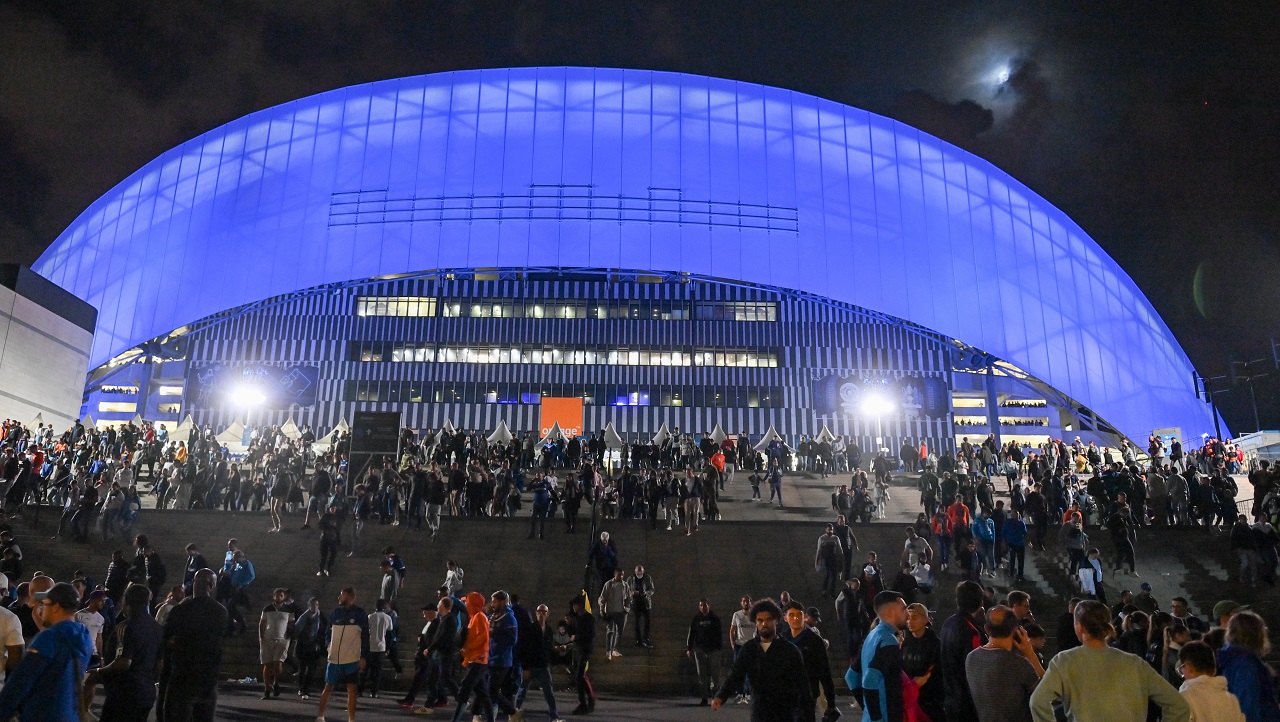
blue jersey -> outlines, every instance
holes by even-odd
[[[881,622],[867,635],[861,650],[863,701],[863,722],[902,722],[903,712],[901,649],[894,630],[891,625]]]

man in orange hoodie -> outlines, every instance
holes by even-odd
[[[470,618],[465,642],[461,650],[462,664],[466,671],[457,695],[457,706],[453,718],[454,722],[461,722],[470,696],[474,692],[476,699],[476,705],[487,722],[494,722],[493,704],[490,697],[488,668],[490,639],[490,625],[485,610],[486,600],[483,594],[472,591],[465,598],[467,612]]]

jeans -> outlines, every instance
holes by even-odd
[[[1010,575],[1019,578],[1024,577],[1025,549],[1025,545],[1009,545],[1008,549],[1009,569]]]
[[[489,677],[489,694],[491,701],[491,708],[496,707],[508,716],[516,712],[516,707],[511,699],[509,699],[503,691],[513,672],[513,667],[497,666],[491,666]]]
[[[1258,555],[1256,551],[1252,549],[1237,549],[1236,551],[1239,561],[1239,582],[1242,584],[1249,584],[1256,583],[1257,579]]]
[[[693,655],[697,672],[699,696],[704,699],[716,691],[720,676],[720,649],[704,650],[694,646]]]
[[[648,643],[650,634],[650,611],[647,604],[643,600],[643,596],[633,601],[632,608],[632,612],[635,617],[635,622],[634,627],[637,643]]]
[[[337,540],[329,540],[322,538],[320,546],[320,561],[319,570],[324,571],[331,570],[335,561],[338,551],[339,544]]]
[[[685,523],[688,535],[698,530],[700,512],[699,507],[701,500],[699,497],[690,497],[684,501],[684,505]]]
[[[473,692],[476,696],[476,705],[485,719],[489,722],[493,722],[494,718],[492,701],[490,696],[488,666],[484,664],[472,663],[466,667],[466,672],[457,695],[457,704],[453,720],[455,722],[461,722],[469,699]]]
[[[593,707],[596,699],[592,683],[588,675],[589,667],[589,656],[580,653],[575,650],[574,669],[575,684],[580,704],[586,707]]]
[[[378,693],[382,675],[382,664],[385,653],[370,651],[366,659],[366,666],[361,675],[357,691],[362,696],[367,686],[375,697]]]
[[[1119,571],[1126,561],[1129,567],[1130,572],[1135,571],[1135,553],[1133,545],[1129,541],[1116,546],[1116,558],[1114,570]]]
[[[530,539],[534,538],[535,532],[539,539],[544,536],[546,519],[549,512],[549,504],[534,504],[533,506],[529,536]]]
[[[980,551],[984,564],[989,573],[994,573],[995,569],[995,557],[994,553],[995,545],[993,540],[979,539]]]
[[[216,686],[203,690],[180,690],[168,689],[165,695],[164,708],[164,722],[213,722],[217,704],[217,691]]]
[[[937,540],[937,547],[939,554],[941,564],[948,564],[949,562],[952,540],[951,536],[945,535],[938,535]]]
[[[741,694],[751,696],[751,687],[749,675],[743,677],[743,682],[741,688]],[[733,650],[733,663],[736,663],[743,650],[743,645],[738,645]],[[859,647],[853,644],[851,634],[850,641],[850,645],[849,649],[856,651]]]
[[[433,536],[436,534],[440,527],[442,508],[442,504],[436,504],[428,503],[426,506],[426,523]]]
[[[325,660],[325,652],[322,647],[315,650],[299,651],[298,657],[299,663],[298,679],[299,691],[302,695],[309,695],[313,678],[321,662]]]
[[[544,698],[549,710],[549,719],[558,719],[559,715],[557,709],[551,672],[549,667],[538,667],[527,670],[529,678],[524,680],[516,697],[515,704],[516,708],[522,708],[526,695],[535,682],[539,684],[542,690]]]

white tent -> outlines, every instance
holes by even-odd
[[[456,432],[456,428],[449,419],[446,419],[444,423],[441,427],[441,432],[446,432],[452,436]]]
[[[87,413],[81,421],[82,426],[88,429],[95,427],[96,423],[89,413]]]
[[[756,444],[754,448],[758,451],[766,451],[772,441],[777,440],[782,441],[785,446],[785,442],[771,424],[759,443]]]
[[[36,416],[28,423],[29,428],[36,429],[43,425],[43,418],[42,413],[38,412]]]
[[[170,432],[170,439],[176,441],[182,441],[185,443],[191,431],[196,428],[193,417],[190,412],[185,419]]]
[[[351,429],[343,417],[328,434],[316,440],[313,444],[313,448],[318,453],[325,451],[329,445],[335,441],[338,436]]]
[[[718,422],[709,437],[718,444],[722,443],[729,436]]]
[[[144,420],[140,413],[136,413],[134,418],[130,422],[133,426],[141,428],[144,424]]]
[[[243,439],[246,428],[244,424],[237,418],[222,432],[215,436],[216,441],[229,447],[243,446]]]
[[[603,440],[608,448],[613,449],[618,449],[624,447],[624,442],[616,430],[613,423],[609,422],[604,429],[602,433]]]
[[[561,428],[558,422],[555,422],[551,428],[548,431],[547,435],[538,442],[538,445],[542,445],[552,441],[564,439],[565,437]]]
[[[830,431],[828,427],[824,424],[823,428],[816,438],[816,441],[822,442],[823,441],[830,442],[835,440],[836,436]]]
[[[293,419],[289,418],[280,428],[281,433],[291,440],[296,440],[301,439],[302,435],[301,430]]]
[[[495,443],[508,444],[513,439],[513,435],[505,421],[506,420],[500,420],[498,425],[492,434],[486,438],[489,443]]]
[[[661,447],[667,440],[671,438],[671,434],[667,428],[667,426],[664,422],[654,436],[652,440],[655,445]]]

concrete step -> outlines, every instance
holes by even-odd
[[[250,588],[253,606],[247,615],[251,627],[274,586],[290,586],[299,602],[318,596],[325,610],[332,609],[342,586],[355,586],[360,604],[371,611],[380,582],[380,549],[390,544],[405,559],[409,571],[397,602],[401,621],[400,658],[407,672],[419,625],[418,609],[436,599],[435,589],[444,579],[446,560],[455,559],[466,571],[466,587],[488,594],[499,588],[518,594],[527,607],[546,602],[557,621],[583,586],[590,520],[580,521],[578,534],[566,534],[560,520],[548,524],[546,540],[527,540],[528,519],[446,519],[437,541],[406,526],[367,525],[359,554],[339,556],[331,577],[314,577],[319,551],[316,530],[300,530],[301,515],[288,515],[283,533],[269,533],[266,513],[147,510],[136,526],[164,556],[171,585],[181,580],[186,543],[196,542],[212,565],[220,563],[227,538],[236,537],[257,570],[258,579]],[[603,659],[604,631],[599,619],[593,677],[602,689],[623,693],[687,692],[692,666],[683,654],[687,629],[699,599],[707,598],[726,629],[742,593],[758,598],[788,590],[795,599],[820,608],[825,619],[819,630],[831,641],[832,667],[842,671],[847,654],[831,600],[820,595],[821,577],[813,571],[812,560],[821,520],[708,522],[692,537],[638,520],[612,520],[602,525],[616,541],[623,569],[643,563],[655,579],[656,591],[652,625],[653,651],[634,647],[630,619],[616,660]],[[1143,530],[1140,540],[1139,565],[1143,578],[1107,579],[1108,587],[1151,581],[1163,606],[1177,593],[1188,597],[1203,616],[1225,594],[1252,605],[1276,622],[1277,596],[1234,585],[1227,570],[1235,568],[1224,535],[1207,536],[1195,530]],[[113,548],[129,549],[125,542],[79,544],[51,539],[58,516],[44,513],[34,528],[24,522],[15,526],[28,575],[38,569],[67,580],[79,568],[101,581]],[[1013,584],[1003,575],[982,580],[1002,595],[1015,587],[1031,592],[1036,612],[1053,635],[1053,620],[1075,593],[1074,578],[1063,568],[1061,551],[1052,547],[1046,552],[1027,552],[1027,583]],[[855,525],[862,551],[855,554],[855,571],[869,550],[877,550],[886,575],[891,579],[904,540],[903,524],[896,522]],[[259,676],[256,633],[227,639],[224,666],[225,677]],[[940,573],[930,604],[939,623],[953,612],[956,573]],[[1095,543],[1106,544],[1105,535],[1094,533]],[[350,545],[350,528],[344,530],[344,544]],[[393,688],[408,682],[387,682]]]

